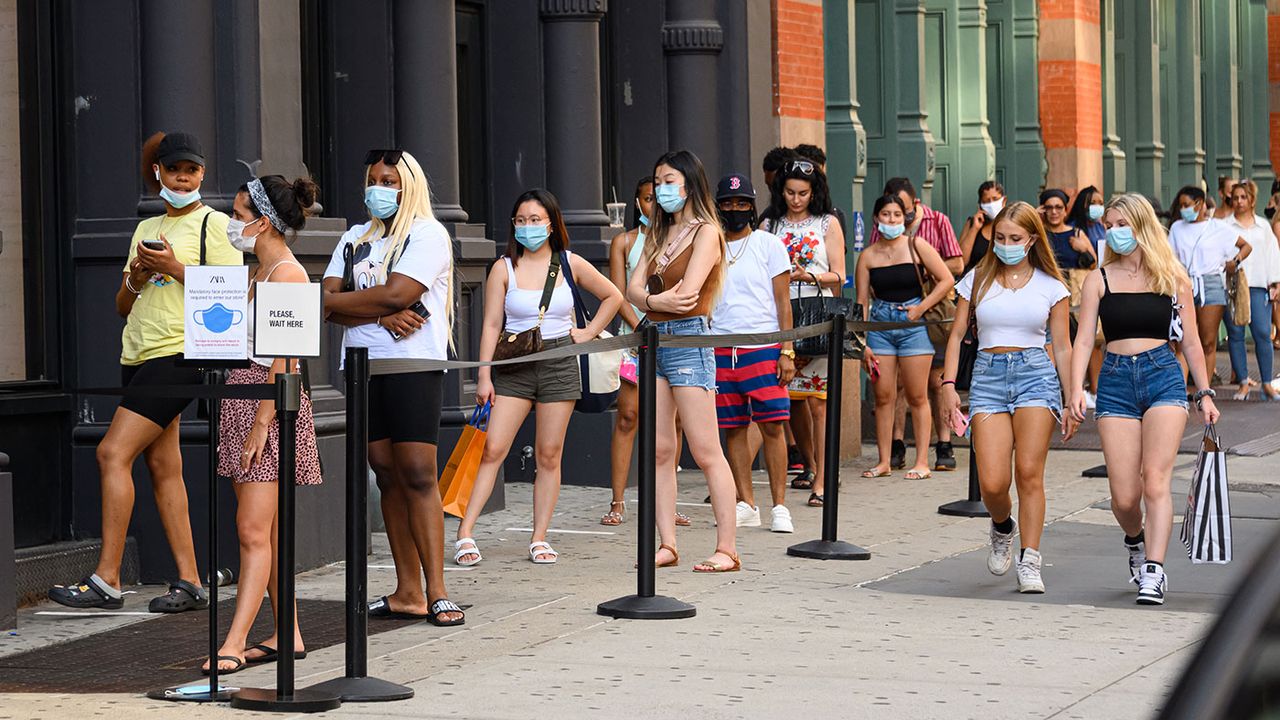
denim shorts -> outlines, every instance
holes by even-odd
[[[1058,374],[1047,352],[1042,348],[1037,347],[1003,354],[979,352],[975,361],[970,390],[970,415],[1012,413],[1018,408],[1044,407],[1059,415],[1063,407]]]
[[[867,346],[877,355],[906,357],[910,356],[935,355],[935,350],[925,326],[892,330],[870,331],[867,334]],[[907,322],[907,308],[920,303],[922,298],[915,298],[902,303],[892,303],[874,299],[871,307],[870,320],[880,322]]]
[[[1135,355],[1123,355],[1107,352],[1103,360],[1099,378],[1095,414],[1096,418],[1112,417],[1141,419],[1147,410],[1155,407],[1174,406],[1187,409],[1186,386],[1182,371],[1174,353],[1166,344]]]
[[[1196,307],[1215,306],[1225,306],[1227,302],[1226,291],[1222,274],[1213,273],[1200,276],[1199,283],[1195,283],[1197,291],[1194,297]]]
[[[680,348],[659,346],[657,352],[657,362],[656,375],[667,380],[670,387],[698,387],[713,391],[716,389],[716,367],[713,348]],[[694,336],[710,335],[706,316],[697,316],[685,318],[654,322],[658,334]]]

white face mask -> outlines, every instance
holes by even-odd
[[[255,248],[257,236],[247,237],[243,235],[243,231],[248,223],[234,219],[228,221],[227,234],[227,238],[232,247],[243,253],[253,253]]]
[[[1005,206],[1005,198],[1000,198],[996,200],[986,203],[981,203],[980,206],[989,219],[994,219]]]

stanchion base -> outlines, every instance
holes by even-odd
[[[787,555],[812,559],[833,560],[869,560],[871,556],[869,551],[853,544],[841,541],[813,540],[788,547]]]
[[[661,596],[644,597],[637,595],[629,595],[599,604],[596,613],[614,618],[633,619],[677,619],[690,618],[696,616],[696,607],[671,597]]]
[[[147,691],[145,696],[151,699],[180,702],[226,702],[230,700],[233,692],[240,689],[236,686],[229,686],[220,682],[218,692],[210,692],[208,683],[193,685],[187,685],[175,686]],[[184,691],[188,689],[192,691]]]
[[[1108,478],[1107,468],[1105,464],[1086,469],[1081,473],[1082,477],[1093,478]]]
[[[414,697],[414,689],[374,677],[340,677],[311,686],[308,690],[333,695],[338,695],[343,702],[372,702],[405,700]]]
[[[311,689],[296,689],[291,697],[279,698],[276,689],[246,688],[233,694],[230,702],[231,708],[269,712],[315,713],[335,709],[341,705],[341,699],[335,694],[317,692]]]
[[[989,517],[989,513],[982,501],[973,501],[967,500],[959,500],[939,506],[937,512],[944,515],[967,517]]]

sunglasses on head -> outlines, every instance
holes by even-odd
[[[805,175],[810,175],[814,174],[815,166],[813,162],[806,160],[793,160],[788,165],[788,171],[797,171]]]
[[[369,151],[365,158],[365,165],[370,166],[375,165],[380,161],[389,166],[398,166],[403,154],[403,149],[374,149]]]

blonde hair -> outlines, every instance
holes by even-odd
[[[1028,252],[1028,259],[1033,268],[1040,270],[1066,286],[1052,249],[1047,239],[1047,235],[1039,213],[1026,202],[1018,201],[1004,207],[992,222],[994,228],[1004,221],[1014,223],[1027,232],[1033,243]],[[993,229],[992,246],[974,268],[975,273],[971,304],[975,307],[980,299],[984,296],[996,279],[999,269],[1003,264],[998,258],[994,250],[995,238]]]
[[[384,260],[379,271],[379,281],[384,283],[395,262],[403,253],[414,223],[420,220],[435,221],[427,178],[420,164],[409,152],[402,152],[400,159],[395,166],[400,179],[399,207],[391,224],[389,235],[384,220],[370,216],[370,228],[356,240],[356,245],[376,240],[386,235],[390,238],[390,243],[384,255]],[[453,261],[452,238],[449,238],[446,251],[449,255],[449,265],[447,291],[445,302],[450,349],[454,347],[453,323],[455,266]],[[367,165],[365,172],[365,187],[369,186],[373,165]]]
[[[1230,194],[1234,194],[1235,190],[1239,189],[1243,190],[1249,199],[1251,211],[1255,211],[1257,203],[1257,185],[1250,179],[1244,179],[1231,186],[1230,190]]]
[[[1173,297],[1184,284],[1189,282],[1189,276],[1174,254],[1165,229],[1159,221],[1150,203],[1141,194],[1125,193],[1112,198],[1106,206],[1106,212],[1117,211],[1132,229],[1139,246],[1143,250],[1142,263],[1149,278],[1151,290],[1158,294]],[[1105,266],[1118,262],[1121,256],[1113,251],[1101,265]]]

